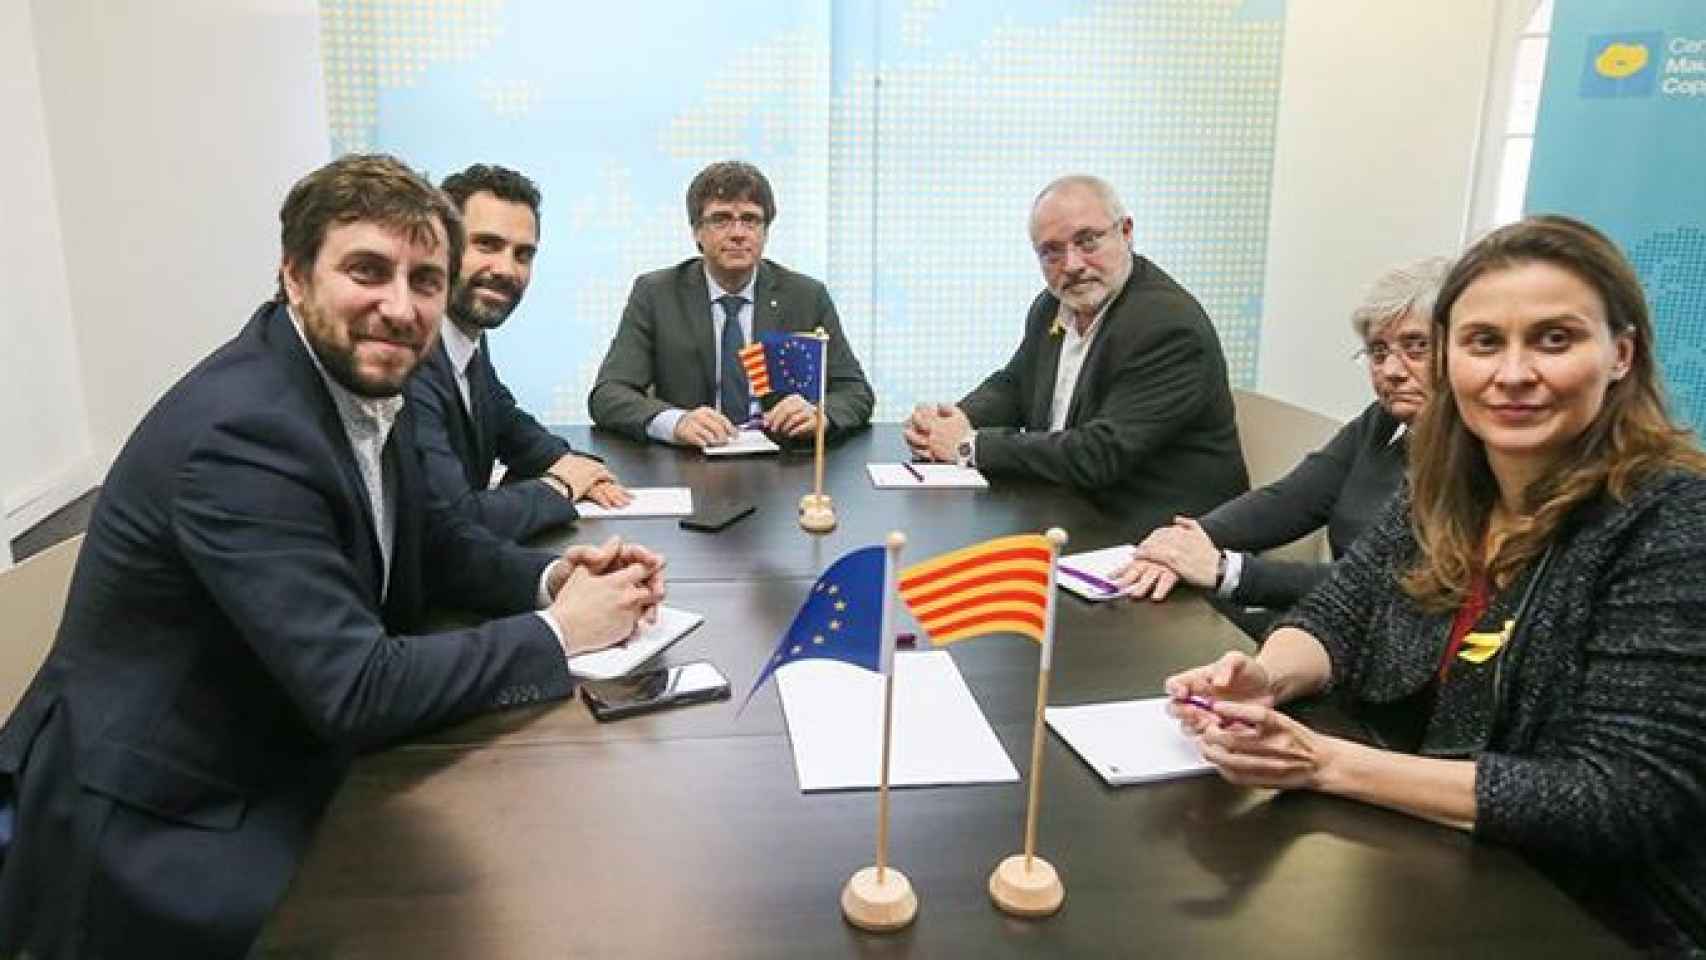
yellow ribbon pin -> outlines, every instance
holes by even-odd
[[[1463,640],[1463,646],[1458,655],[1460,659],[1477,664],[1484,663],[1496,654],[1509,639],[1514,629],[1515,620],[1506,620],[1501,630],[1494,632],[1468,633]]]

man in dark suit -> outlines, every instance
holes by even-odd
[[[567,695],[572,686],[565,655],[619,641],[662,599],[661,560],[642,548],[574,548],[560,558],[506,544],[428,498],[410,415],[400,396],[404,380],[434,342],[463,242],[456,210],[438,190],[390,157],[352,156],[331,163],[296,184],[283,206],[280,290],[239,332],[170,389],[139,425],[111,468],[82,549],[56,644],[0,736],[0,803],[16,827],[0,857],[0,957],[237,957],[244,953],[292,875],[324,807],[355,754],[493,708]],[[478,627],[417,635],[428,600],[500,616]]]
[[[749,418],[761,417],[764,430],[779,437],[803,437],[815,429],[815,396],[752,397],[737,352],[759,335],[772,332],[809,332],[821,327],[830,335],[825,406],[830,431],[846,431],[868,422],[875,398],[841,327],[834,305],[822,283],[761,258],[776,209],[771,187],[761,172],[747,162],[715,162],[696,176],[687,191],[687,211],[696,244],[703,256],[638,277],[588,400],[594,423],[639,439],[702,447],[727,442]]]
[[[485,332],[499,327],[520,303],[530,280],[539,238],[539,190],[527,177],[503,167],[477,164],[443,180],[442,188],[460,208],[468,237],[459,281],[442,324],[440,340],[408,383],[408,400],[414,409],[427,478],[433,492],[500,537],[515,540],[576,519],[575,501],[583,498],[607,506],[623,506],[633,498],[599,460],[574,452],[566,441],[548,431],[518,405],[492,365]],[[495,461],[506,464],[501,487],[489,489]]]
[[[905,438],[917,457],[975,467],[991,476],[1022,475],[1074,487],[1126,521],[1136,537],[1180,514],[1207,510],[1248,489],[1224,359],[1215,329],[1195,299],[1160,269],[1131,250],[1132,222],[1110,185],[1094,177],[1072,175],[1049,184],[1033,203],[1029,231],[1048,288],[1031,304],[1021,344],[1011,360],[958,403],[918,406],[906,422]]]

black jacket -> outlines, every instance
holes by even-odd
[[[445,509],[430,509],[406,405],[384,451],[396,529],[388,584],[365,488],[333,400],[283,306],[268,305],[165,395],[135,430],[110,471],[81,550],[61,628],[46,662],[0,733],[0,796],[16,806],[16,836],[0,867],[0,956],[242,956],[290,878],[353,754],[498,706],[566,695],[572,686],[561,647],[533,608],[539,579],[552,554],[509,546]],[[468,629],[416,636],[428,601],[510,616]]]
[[[408,381],[407,396],[414,415],[426,478],[434,493],[501,538],[518,541],[548,528],[573,522],[579,516],[570,500],[538,480],[561,456],[573,452],[569,444],[544,428],[518,404],[497,375],[484,336],[470,362],[469,381],[475,412],[471,417],[463,402],[452,365],[442,339]],[[499,459],[506,465],[503,485],[489,490],[494,464]]]
[[[1159,268],[1135,255],[1130,276],[1101,320],[1079,375],[1063,431],[1050,432],[1050,412],[1063,335],[1053,330],[1060,302],[1046,290],[1035,299],[1027,315],[1022,342],[1009,362],[959,402],[977,432],[976,463],[983,472],[1032,477],[1078,490],[1124,521],[1126,533],[1136,540],[1179,514],[1199,515],[1249,489],[1224,358],[1215,330],[1197,301]]]

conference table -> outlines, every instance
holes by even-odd
[[[986,884],[994,864],[1023,847],[1025,783],[895,789],[891,796],[891,862],[909,876],[921,903],[915,923],[898,933],[869,934],[842,921],[838,894],[850,874],[873,861],[877,806],[874,790],[801,794],[774,683],[736,709],[818,574],[839,555],[902,530],[908,563],[994,536],[1062,527],[1071,535],[1068,553],[1128,540],[1120,522],[1066,489],[996,479],[988,490],[875,490],[864,466],[905,457],[897,426],[881,425],[831,442],[825,475],[840,523],[830,534],[810,535],[797,526],[797,501],[814,482],[811,450],[723,460],[577,427],[561,430],[580,448],[598,451],[628,486],[690,486],[696,498],[745,498],[756,513],[715,534],[682,530],[673,519],[586,520],[542,541],[551,547],[621,536],[667,554],[670,604],[703,614],[706,621],[659,657],[662,664],[710,659],[732,680],[734,699],[598,724],[578,698],[493,713],[359,759],[329,807],[309,854],[255,949],[263,957],[982,957],[1023,956],[1470,957],[1614,957],[1631,951],[1511,850],[1476,842],[1462,832],[1330,796],[1233,787],[1214,775],[1111,789],[1052,733],[1045,744],[1037,850],[1058,869],[1067,891],[1063,910],[1046,920],[1013,919],[992,906]],[[1125,600],[1094,604],[1060,594],[1050,704],[1062,705],[1156,696],[1166,675],[1251,643],[1201,598],[1184,592],[1161,604]],[[1038,646],[1018,636],[982,638],[946,648],[1022,776],[1029,764]],[[1312,722],[1345,730],[1344,718],[1325,703],[1302,708]]]

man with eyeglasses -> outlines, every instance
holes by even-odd
[[[1132,222],[1111,186],[1098,178],[1075,174],[1045,186],[1032,205],[1030,235],[1047,287],[1031,304],[1022,340],[1011,360],[955,405],[942,403],[918,405],[906,422],[905,437],[915,457],[975,467],[990,476],[1029,476],[1076,488],[1123,522],[1138,537],[1178,514],[1198,514],[1248,489],[1223,354],[1215,330],[1196,300],[1158,267],[1131,251]]]
[[[815,429],[816,399],[797,395],[752,397],[738,352],[762,333],[809,332],[821,327],[829,334],[825,411],[830,431],[843,431],[865,425],[875,404],[873,393],[843,331],[825,285],[762,257],[776,208],[771,186],[761,172],[748,162],[728,161],[710,164],[695,177],[687,190],[686,205],[694,240],[702,255],[638,277],[587,402],[595,424],[635,437],[703,448],[728,442],[743,425],[754,424],[776,437],[805,437]]]

